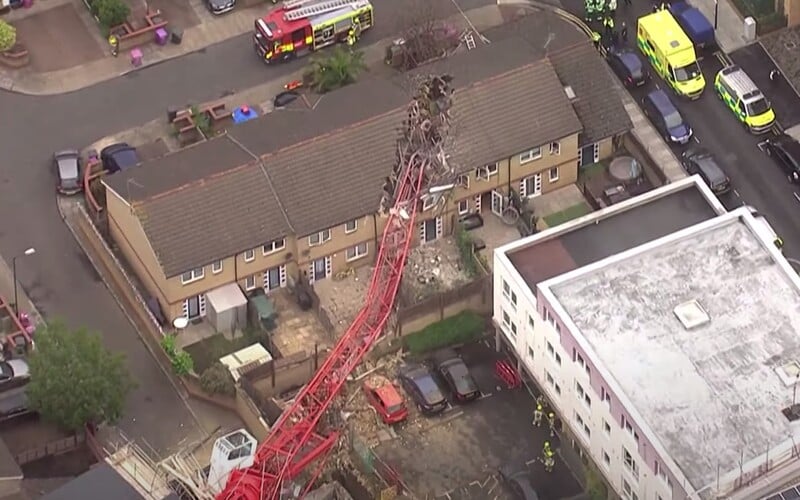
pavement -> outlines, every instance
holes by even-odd
[[[540,460],[544,442],[548,440],[557,452],[559,445],[558,437],[551,437],[546,422],[541,428],[531,425],[535,402],[524,388],[506,389],[494,373],[494,361],[498,359],[492,345],[485,341],[463,347],[458,351],[467,364],[483,395],[479,400],[463,405],[453,405],[441,415],[429,418],[421,417],[396,428],[397,439],[384,441],[375,448],[377,455],[391,465],[417,497],[454,500],[476,498],[511,499],[498,476],[498,469],[502,467],[515,472],[526,471],[541,500],[556,500],[581,494],[582,488],[561,460],[557,459],[553,473],[546,472]]]

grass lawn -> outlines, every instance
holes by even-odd
[[[218,334],[198,342],[185,347],[184,350],[191,355],[194,365],[194,371],[199,375],[222,357],[242,349],[259,341],[254,335],[244,335],[232,340],[227,339],[222,334]]]
[[[586,166],[579,169],[579,177],[583,179],[589,179],[594,177],[598,175],[602,175],[606,170],[607,166],[606,162],[598,162]]]
[[[551,228],[590,213],[591,209],[587,204],[582,202],[567,208],[563,210],[544,217],[543,218],[547,225],[547,226]]]
[[[435,350],[443,347],[471,342],[481,337],[484,333],[485,321],[482,317],[471,311],[465,311],[430,325],[422,330],[406,335],[403,339],[405,347],[413,354],[420,354]]]

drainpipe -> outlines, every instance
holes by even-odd
[[[379,251],[378,247],[379,243],[377,227],[377,214],[373,214],[372,216],[373,222],[374,236],[373,241],[374,239],[374,251],[375,259],[377,259],[378,251]]]
[[[510,199],[511,195],[511,188],[512,190],[511,183],[511,161],[510,157],[507,161],[507,187],[509,199]]]
[[[234,254],[234,281],[238,286],[238,254]]]

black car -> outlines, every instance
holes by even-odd
[[[800,181],[800,144],[793,138],[785,134],[783,134],[775,138],[767,139],[764,144],[765,152],[770,156],[775,159],[784,171],[789,182],[795,183]]]
[[[455,351],[449,350],[438,352],[433,361],[434,365],[438,373],[443,379],[457,401],[462,402],[466,402],[476,399],[481,395],[477,385],[464,362]]]
[[[620,49],[613,49],[607,56],[608,62],[612,70],[620,79],[627,88],[634,88],[644,85],[647,81],[647,75],[641,60],[637,53],[631,49],[624,48]]]
[[[722,194],[730,191],[731,187],[730,179],[709,152],[701,148],[686,150],[681,157],[681,162],[689,175],[693,175],[698,174],[715,194]]]
[[[447,408],[447,401],[433,375],[429,368],[423,365],[406,365],[400,368],[398,376],[403,387],[406,392],[414,401],[421,412],[430,415],[439,413]]]
[[[122,170],[126,170],[137,166],[140,162],[136,149],[126,143],[117,143],[108,146],[101,150],[100,157],[105,169],[110,173],[114,173]]]
[[[66,195],[70,195],[82,192],[81,165],[80,156],[77,150],[64,150],[54,154],[53,162],[57,177],[57,191],[62,194]]]
[[[499,475],[505,487],[511,491],[513,496],[520,500],[539,500],[539,497],[531,481],[528,473],[524,471],[513,472],[513,469],[505,468],[500,470]]]
[[[223,14],[229,12],[235,8],[236,0],[206,0],[207,7],[212,14],[218,15]]]

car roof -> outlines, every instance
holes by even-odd
[[[658,89],[649,93],[647,97],[659,111],[664,114],[670,113],[677,110],[674,104],[673,104],[664,90]]]
[[[773,142],[780,145],[786,152],[794,157],[800,162],[800,143],[792,137],[786,134],[784,134],[773,140]]]
[[[378,396],[387,406],[391,406],[396,405],[403,403],[403,399],[395,388],[391,383],[387,385],[382,385],[376,388],[375,392]]]
[[[629,50],[618,52],[618,57],[626,67],[627,69],[632,70],[638,70],[642,69],[642,64],[641,60],[635,52]]]
[[[717,163],[713,156],[708,155],[693,159],[698,166],[703,169],[707,176],[712,177],[726,177],[721,167]]]

